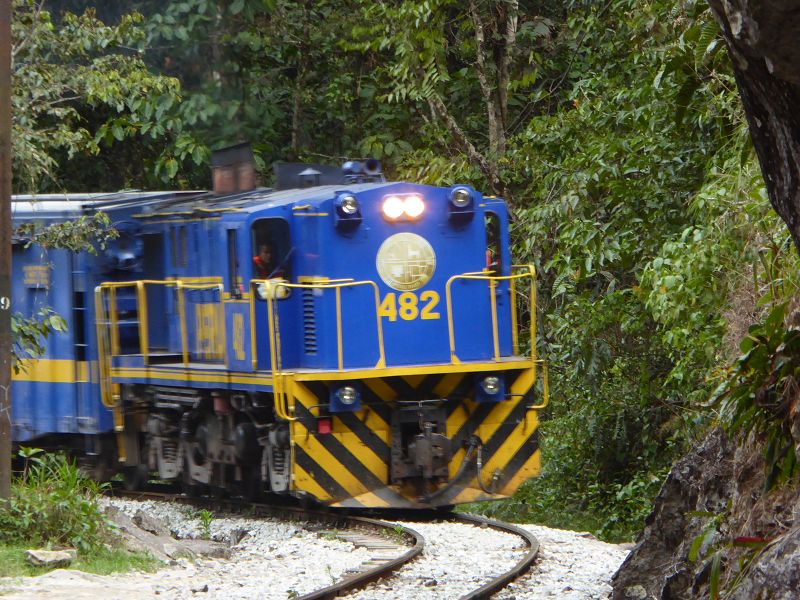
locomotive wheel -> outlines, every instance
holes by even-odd
[[[123,487],[128,491],[138,491],[143,490],[149,479],[149,472],[147,466],[141,464],[131,467],[125,467],[122,472],[123,478]]]

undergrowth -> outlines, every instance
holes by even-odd
[[[142,570],[154,570],[157,562],[148,554],[131,552],[120,547],[111,522],[107,520],[98,503],[103,485],[86,477],[74,462],[61,454],[46,454],[40,449],[22,448],[19,453],[24,462],[23,470],[12,482],[11,495],[6,505],[0,505],[0,577],[42,574],[48,569],[33,567],[24,561],[24,551],[34,547],[58,548],[71,547],[78,551],[77,557],[70,567],[98,574],[104,574],[135,569]]]
[[[138,553],[133,553],[121,548],[100,546],[89,553],[79,553],[77,559],[71,563],[70,568],[96,574],[103,575],[134,570],[150,572],[157,568],[158,562],[148,554]],[[45,573],[49,569],[42,567],[36,567],[26,562],[24,558],[25,551],[30,548],[30,544],[17,541],[15,542],[0,542],[0,577],[36,576]]]
[[[76,464],[61,454],[45,454],[39,449],[23,449],[20,453],[25,462],[22,473],[14,480],[8,505],[0,509],[0,541],[9,543],[20,542],[71,546],[84,553],[93,551],[111,539],[111,530],[97,502],[102,486],[81,473]]]
[[[522,485],[512,498],[497,502],[474,503],[466,507],[467,512],[477,512],[486,516],[512,522],[533,523],[554,528],[589,532],[603,541],[615,543],[632,541],[641,529],[645,518],[652,508],[652,502],[660,487],[666,471],[655,474],[638,474],[627,484],[612,484],[608,486],[590,485],[587,494],[581,497],[575,489],[569,492],[560,479],[560,474],[544,473],[542,477],[529,480]]]

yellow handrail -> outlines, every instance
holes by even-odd
[[[536,311],[537,303],[536,272],[534,265],[528,264],[522,265],[511,265],[512,269],[525,269],[531,281],[530,300],[530,333],[531,359],[535,364],[537,361],[537,351],[536,347],[537,333],[537,315]],[[516,332],[516,310],[514,310],[514,329]],[[515,301],[512,305],[516,307]]]
[[[101,401],[105,407],[113,408],[112,395],[110,387],[110,375],[107,361],[108,357],[108,349],[106,345],[108,330],[107,316],[103,304],[103,291],[99,285],[95,290],[95,326],[97,339],[98,353],[98,372],[100,380]]]
[[[254,369],[257,364],[255,337],[255,308],[256,286],[261,285],[291,289],[334,289],[336,294],[337,351],[339,371],[344,369],[343,358],[344,354],[342,335],[341,288],[367,285],[373,288],[378,339],[379,360],[375,368],[384,368],[386,363],[382,324],[378,309],[380,305],[379,288],[374,281],[355,281],[351,279],[338,279],[315,283],[292,283],[271,279],[255,279],[250,281],[251,333],[251,346]],[[295,420],[292,407],[290,406],[284,390],[284,375],[280,367],[280,349],[279,322],[273,294],[266,294],[270,344],[270,353],[275,401],[275,409],[278,416],[287,420]]]
[[[543,387],[543,402],[538,405],[533,405],[528,407],[529,410],[540,410],[545,408],[549,403],[549,386],[548,369],[548,365],[546,361],[536,361],[541,363],[542,367]],[[534,372],[534,382],[535,380],[535,370]]]
[[[188,335],[186,323],[186,314],[184,288],[179,281],[176,286],[180,327],[181,339],[182,359],[184,367],[188,367],[189,362],[188,339]]]
[[[146,365],[149,361],[149,345],[147,285],[162,285],[176,288],[181,334],[181,354],[184,367],[189,365],[189,356],[185,290],[219,289],[221,305],[223,289],[221,278],[197,278],[105,282],[96,288],[95,315],[97,322],[98,345],[102,400],[106,406],[113,407],[115,403],[111,383],[111,364],[105,360],[108,355],[120,354],[120,347],[116,292],[118,288],[135,287],[139,324],[140,350]],[[494,359],[500,360],[499,327],[495,290],[498,282],[509,281],[511,296],[512,341],[515,354],[519,352],[516,298],[517,280],[527,278],[531,280],[530,358],[535,382],[537,366],[542,363],[544,399],[542,403],[529,408],[538,409],[546,407],[549,401],[549,390],[547,364],[537,359],[536,340],[536,273],[533,265],[512,265],[512,269],[521,269],[526,272],[500,276],[490,274],[487,270],[451,276],[446,283],[447,321],[451,364],[460,364],[455,347],[455,329],[453,311],[452,284],[457,280],[481,280],[489,283]],[[339,371],[344,371],[344,350],[341,288],[369,285],[373,289],[379,358],[376,369],[386,368],[386,360],[382,321],[379,311],[380,295],[378,284],[369,280],[337,279],[306,283],[291,283],[280,280],[251,280],[249,297],[252,365],[255,372],[258,366],[256,331],[256,286],[262,284],[274,288],[335,290],[337,361]],[[285,388],[285,374],[282,369],[280,330],[275,294],[266,294],[272,377],[276,412],[281,419],[295,420],[293,407]],[[227,340],[224,312],[219,334]]]
[[[518,350],[516,301],[513,295],[516,289],[515,284],[516,280],[527,278],[531,278],[531,363],[537,364],[535,344],[536,335],[535,310],[536,295],[535,288],[535,268],[531,265],[512,265],[512,269],[527,269],[526,273],[514,274],[504,276],[492,275],[485,271],[467,273],[453,276],[448,279],[445,287],[448,333],[450,348],[451,364],[460,364],[455,349],[455,329],[453,316],[452,287],[453,282],[457,280],[474,280],[487,281],[489,285],[494,353],[495,360],[499,360],[499,339],[498,322],[495,289],[497,282],[504,281],[510,282],[512,292],[512,342],[516,353]]]
[[[139,319],[139,340],[140,350],[145,365],[149,364],[149,348],[148,307],[146,289],[146,285],[162,285],[166,287],[174,287],[178,294],[177,298],[181,333],[181,354],[184,367],[189,365],[188,332],[186,319],[185,290],[207,290],[218,289],[222,295],[223,287],[221,278],[213,277],[193,277],[184,279],[144,280],[104,282],[96,290],[96,319],[102,315],[97,311],[102,302],[103,291],[108,290],[109,305],[111,354],[116,355],[120,353],[116,295],[116,290],[120,288],[132,287],[136,290],[137,312]],[[224,341],[226,336],[223,318],[221,335]]]

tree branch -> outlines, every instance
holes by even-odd
[[[44,6],[44,0],[36,5],[36,9],[32,16],[31,26],[29,34],[15,47],[12,47],[11,57],[12,61],[12,71],[13,69],[13,63],[16,56],[30,41],[34,36],[35,29]]]
[[[439,116],[456,142],[466,154],[471,163],[479,168],[487,178],[494,193],[501,194],[501,187],[496,165],[477,150],[460,127],[438,94],[434,92],[426,98],[427,99],[432,111]]]
[[[508,88],[510,77],[509,72],[515,46],[518,23],[518,0],[509,0],[506,12],[504,43],[502,55],[500,61],[497,86],[498,92],[500,123],[502,136],[497,148],[500,154],[505,153],[506,145],[506,135],[508,120]]]
[[[476,70],[481,89],[483,94],[488,118],[489,132],[489,149],[492,154],[497,155],[499,151],[500,139],[498,123],[498,113],[491,88],[488,81],[484,52],[485,42],[485,37],[484,26],[477,8],[475,0],[470,0],[469,4],[475,30],[476,48]]]

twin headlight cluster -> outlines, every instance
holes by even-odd
[[[411,221],[419,219],[426,212],[426,202],[422,195],[415,193],[407,194],[391,194],[384,197],[381,202],[381,208],[384,218],[390,222]],[[361,205],[355,195],[350,192],[340,192],[334,200],[336,226],[342,228],[353,227],[362,221]],[[449,193],[449,201],[448,206],[450,218],[454,220],[462,220],[471,218],[474,212],[474,194],[470,188],[463,186],[455,186]]]
[[[392,195],[388,196],[383,200],[382,207],[382,211],[385,218],[391,221],[395,221],[404,216],[410,219],[415,219],[421,216],[425,209],[425,204],[421,196],[414,194],[406,195]]]

